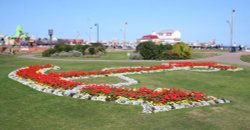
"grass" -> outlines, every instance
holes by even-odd
[[[118,84],[116,83],[127,82],[117,77],[97,77],[99,78],[94,78],[80,79],[74,81],[78,81],[86,83],[90,83],[103,84],[107,83],[110,84]]]
[[[159,130],[164,129],[182,129],[189,130],[201,129],[210,130],[223,129],[227,130],[244,129],[250,129],[250,94],[250,82],[249,78],[250,74],[250,67],[245,67],[244,71],[236,72],[226,72],[226,71],[211,73],[205,73],[185,71],[166,72],[141,75],[128,75],[141,83],[132,87],[146,86],[151,88],[166,87],[179,87],[188,90],[193,90],[202,91],[209,95],[230,99],[233,103],[214,106],[176,110],[152,114],[141,114],[142,109],[140,106],[124,105],[85,100],[75,99],[67,97],[61,97],[40,92],[30,88],[8,78],[7,75],[12,71],[18,68],[30,65],[51,63],[60,66],[65,71],[71,71],[94,70],[101,69],[105,67],[134,66],[160,64],[158,63],[145,63],[141,62],[135,63],[127,62],[123,63],[101,62],[82,62],[34,60],[17,58],[14,56],[0,56],[0,117],[0,128],[9,130],[14,129],[49,129],[53,130],[62,129],[84,129],[89,130],[100,129],[104,130],[117,129],[134,130],[143,129],[155,129]]]
[[[250,64],[250,55],[242,55],[240,58],[241,60],[245,62],[249,62]]]
[[[81,59],[94,60],[92,59],[99,60],[129,60],[128,55],[127,57],[127,53],[132,53],[132,51],[110,51],[101,56],[93,55],[86,55],[79,57],[70,57],[72,59]],[[70,58],[68,57],[47,57],[53,59],[53,58],[60,59],[65,59]],[[42,57],[42,55],[40,54],[35,54],[36,57]]]
[[[129,53],[133,53],[133,51],[129,50],[116,51],[114,50],[108,50],[108,52],[101,56],[91,55],[87,55],[79,57],[71,57],[69,58],[72,59],[77,59],[94,60],[129,60],[128,56],[126,55]],[[216,56],[221,55],[221,54],[217,52],[213,52],[204,50],[204,51],[197,50],[193,50],[192,59],[204,58]],[[49,58],[54,59],[52,58],[61,59],[66,59],[70,57],[49,57]],[[35,54],[36,57],[42,57],[41,54]]]
[[[192,55],[192,59],[205,58],[216,56],[218,56],[222,54],[211,52],[211,53],[197,52],[193,52]]]

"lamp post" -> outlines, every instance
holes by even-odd
[[[230,45],[232,50],[230,51],[233,51],[233,24],[234,18],[233,18],[235,11],[235,9],[232,9],[231,13],[231,17],[230,21],[226,21],[229,23],[230,29]]]
[[[53,29],[49,29],[48,32],[49,37],[50,35],[50,48],[52,48],[52,39],[53,33]]]
[[[99,42],[99,24],[97,22],[95,25],[97,29],[97,42]]]
[[[124,39],[123,43],[123,47],[125,50],[126,44],[126,36],[127,24],[129,23],[125,22],[124,24],[124,28],[123,39]]]

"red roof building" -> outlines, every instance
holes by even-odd
[[[139,44],[140,42],[151,41],[156,43],[169,44],[173,44],[179,42],[180,42],[181,38],[181,33],[177,30],[162,30],[164,31],[157,32],[153,32],[153,33],[148,35],[144,35],[142,38],[138,39]]]

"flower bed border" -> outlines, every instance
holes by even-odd
[[[127,98],[123,97],[121,97],[116,100],[112,101],[120,104],[124,104],[141,105],[143,108],[143,112],[146,113],[152,113],[156,112],[167,111],[175,109],[187,108],[192,107],[199,107],[203,106],[214,105],[224,103],[230,103],[230,101],[223,98],[218,99],[216,98],[212,98],[211,100],[205,101],[195,101],[177,104],[175,103],[168,105],[158,105],[152,104],[146,101],[140,100],[131,100]],[[107,102],[107,96],[98,96],[80,93],[79,90],[84,87],[86,86],[84,85],[79,85],[70,90],[57,89],[53,88],[47,88],[33,81],[19,77],[16,73],[18,71],[25,68],[22,68],[12,72],[9,74],[9,78],[10,78],[30,87],[39,91],[56,95],[61,96],[70,96],[74,98],[85,99],[87,99],[97,101],[103,101]],[[190,67],[182,66],[178,67],[175,67],[171,69],[167,69],[164,71],[183,70],[190,70]],[[131,72],[127,73],[118,73],[118,75],[122,75],[123,76],[128,74],[143,73],[148,73],[159,72],[159,69],[155,71],[144,71],[132,73]],[[233,71],[238,71],[243,69],[239,69],[237,68],[236,69],[232,69],[232,70],[228,69],[226,70]],[[42,71],[43,74],[44,72],[52,68],[46,68],[40,71]],[[98,75],[96,76],[100,76],[102,75]]]

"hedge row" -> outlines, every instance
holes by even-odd
[[[89,55],[94,55],[100,52],[105,53],[106,49],[106,48],[103,44],[99,43],[92,43],[88,45],[79,45],[81,44],[75,45],[70,45],[66,44],[62,43],[64,44],[58,44],[54,46],[56,47],[48,49],[43,52],[42,55],[42,56],[47,57],[49,57],[55,53],[65,52],[74,51],[72,50],[78,51],[82,53],[82,55],[91,54]]]
[[[157,45],[153,42],[141,42],[136,48],[136,52],[137,52],[144,58],[142,59],[147,59],[151,60],[156,59],[162,60],[177,59],[190,59],[192,55],[191,51],[188,45],[187,46],[184,42],[180,42],[173,45],[169,44],[163,45],[164,44]]]

